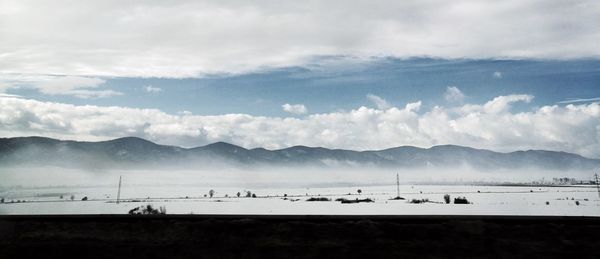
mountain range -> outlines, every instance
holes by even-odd
[[[358,151],[317,147],[295,146],[283,149],[271,150],[260,148],[249,149],[223,142],[218,142],[204,146],[192,148],[184,148],[157,144],[141,138],[129,137],[97,142],[84,142],[38,137],[18,137],[14,138],[0,138],[0,167],[23,166],[53,166],[95,169],[114,168],[179,167],[204,166],[217,166],[222,165],[242,167],[251,166],[313,166],[336,167],[344,166],[357,167],[364,166],[394,168],[447,167],[467,165],[475,168],[486,169],[505,169],[534,168],[560,170],[590,170],[600,167],[600,159],[593,159],[570,153],[553,151],[539,150],[518,151],[505,153],[454,145],[442,145],[425,148],[403,146],[381,150]]]

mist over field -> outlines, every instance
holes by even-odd
[[[397,169],[365,168],[272,167],[254,168],[247,169],[218,167],[198,169],[156,170],[147,169],[143,170],[97,170],[89,171],[85,170],[54,167],[39,167],[35,168],[4,168],[0,170],[0,188],[8,189],[18,187],[24,188],[35,187],[69,187],[100,186],[116,188],[119,176],[123,176],[124,184],[130,186],[161,186],[168,188],[181,185],[202,188],[235,187],[242,188],[288,188],[356,186],[373,185],[394,185],[398,173],[401,184],[470,184],[474,183],[485,184],[522,183],[545,180],[550,182],[552,178],[567,177],[588,180],[592,177],[588,171],[566,171],[533,169],[481,171],[466,167],[446,168]]]

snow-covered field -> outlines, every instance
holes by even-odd
[[[556,215],[583,216],[600,216],[600,202],[596,189],[591,186],[550,187],[444,185],[400,185],[401,196],[407,200],[388,200],[396,195],[396,185],[382,185],[339,187],[299,188],[255,188],[246,190],[256,194],[257,198],[243,198],[245,189],[225,187],[213,188],[216,192],[213,198],[203,197],[211,189],[192,185],[142,185],[124,184],[121,193],[121,202],[116,204],[117,186],[71,186],[40,188],[9,188],[0,192],[0,197],[5,197],[5,203],[0,204],[0,214],[126,214],[130,209],[143,205],[150,204],[155,207],[164,206],[169,214],[292,214],[305,215],[309,214],[408,215]],[[443,194],[448,194],[452,197],[465,196],[473,204],[443,204]],[[337,198],[356,199],[372,198],[374,203],[344,204],[334,201]],[[433,203],[410,204],[410,199],[429,199]],[[306,201],[309,197],[328,197],[332,201]],[[236,197],[237,192],[242,194],[241,198]],[[87,197],[88,201],[82,201],[82,197]],[[282,199],[286,193],[288,200]],[[361,194],[356,193],[358,189],[362,190]],[[70,195],[74,195],[73,202]]]

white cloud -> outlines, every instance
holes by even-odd
[[[8,97],[19,98],[22,96],[10,94],[7,94],[0,92],[0,97]]]
[[[384,99],[376,95],[371,94],[367,94],[367,99],[372,102],[376,105],[378,109],[387,109],[391,107],[391,105]]]
[[[307,108],[302,104],[291,104],[285,103],[287,104],[282,105],[283,110],[289,113],[299,115],[307,113]]]
[[[301,65],[316,56],[350,56],[359,58],[425,56],[449,58],[558,58],[596,57],[600,56],[600,30],[596,29],[600,21],[600,2],[592,0],[565,1],[521,0],[496,1],[490,0],[424,1],[298,1],[285,5],[274,1],[76,1],[59,0],[43,3],[31,0],[4,0],[0,5],[0,33],[2,40],[0,47],[0,73],[15,73],[94,76],[188,77],[212,73],[240,73],[264,68]]]
[[[248,147],[280,148],[295,145],[303,145],[364,150],[369,149],[380,149],[404,145],[411,145],[425,147],[441,144],[454,144],[503,151],[512,151],[522,149],[537,149],[560,150],[600,158],[600,103],[543,106],[526,112],[513,113],[509,108],[513,102],[529,102],[533,97],[528,95],[511,95],[497,97],[484,104],[466,104],[457,108],[435,107],[428,111],[419,111],[421,102],[409,103],[403,108],[393,107],[385,110],[362,107],[350,111],[308,115],[302,118],[253,116],[244,114],[231,114],[215,116],[201,116],[188,113],[168,114],[159,110],[118,107],[81,106],[24,99],[0,97],[0,135],[5,137],[35,135],[82,140],[101,140],[126,136],[138,136],[163,144],[194,146],[220,141],[225,141]]]
[[[503,76],[502,72],[499,71],[495,71],[492,75],[493,77],[499,79],[503,77]]]
[[[150,85],[149,85],[144,88],[146,92],[153,93],[157,93],[162,91],[162,88],[156,87],[154,87]]]
[[[460,89],[454,86],[450,86],[448,87],[447,87],[444,97],[448,102],[461,103],[464,101],[465,97],[465,96],[461,91]]]
[[[482,108],[488,113],[499,113],[507,111],[512,103],[519,102],[524,102],[529,103],[534,97],[531,95],[510,95],[506,96],[499,96],[488,102]]]
[[[11,88],[32,88],[37,90],[41,93],[49,95],[68,95],[80,98],[100,98],[121,95],[123,93],[113,90],[105,90],[99,89],[105,82],[105,80],[94,77],[72,76],[31,75],[17,74],[0,74],[0,92],[3,92]]]

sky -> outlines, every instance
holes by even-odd
[[[96,141],[128,136],[137,136],[162,144],[191,147],[224,141],[250,148],[263,147],[272,149],[300,145],[361,150],[381,149],[407,145],[423,147],[446,144],[462,145],[504,152],[517,150],[542,149],[571,152],[600,159],[600,29],[600,3],[596,1],[354,1],[99,1],[20,1],[0,0],[0,137],[40,136],[87,141]]]

